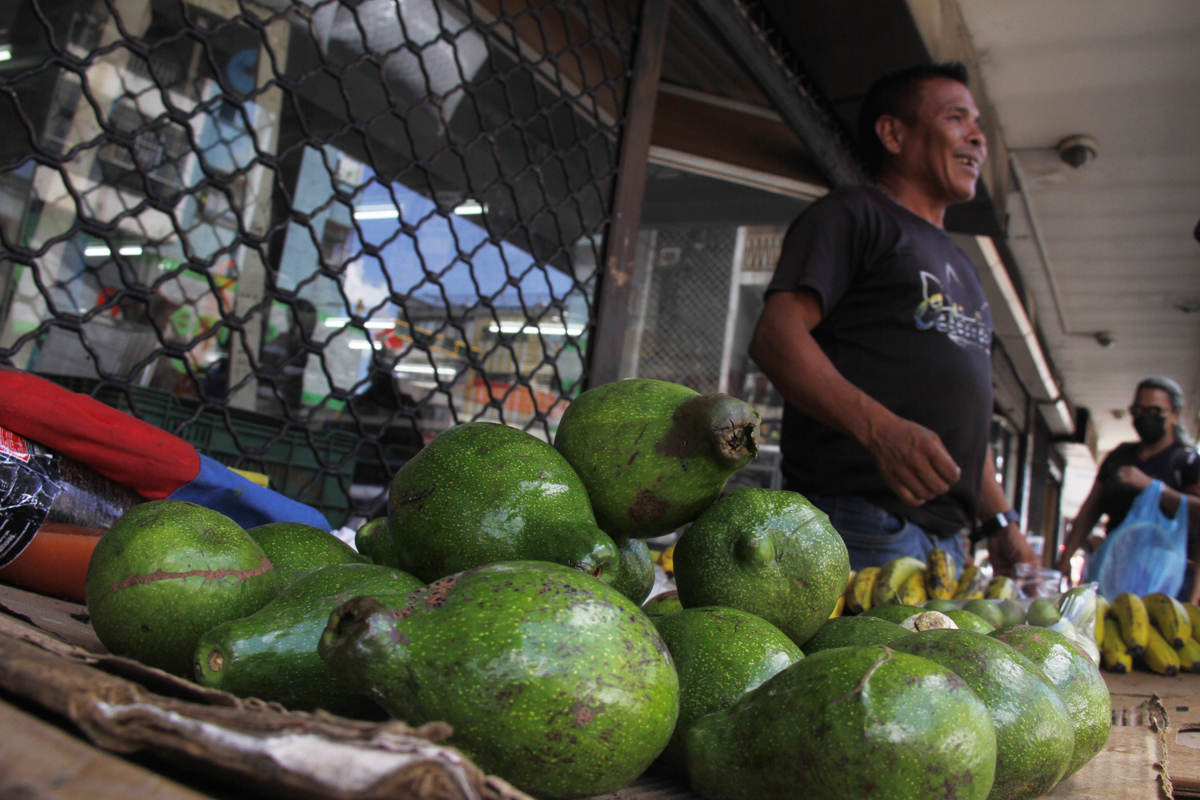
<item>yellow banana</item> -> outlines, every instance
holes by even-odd
[[[829,617],[831,619],[842,616],[845,604],[845,594],[839,596],[837,600],[834,608]]]
[[[983,599],[987,584],[987,579],[978,566],[972,565],[964,568],[958,580],[956,590],[953,599]]]
[[[1183,642],[1183,647],[1178,649],[1178,654],[1180,662],[1180,669],[1186,672],[1195,673],[1200,672],[1200,644],[1193,639],[1189,638]]]
[[[923,573],[925,564],[921,561],[911,557],[897,557],[883,566],[876,577],[872,593],[872,607],[898,603],[897,596],[902,585],[916,572]]]
[[[1016,599],[1018,595],[1016,583],[1012,579],[1005,576],[996,576],[990,582],[984,595],[985,599]]]
[[[1111,672],[1122,674],[1129,672],[1132,668],[1132,658],[1128,653],[1120,634],[1118,624],[1115,619],[1110,617],[1105,623],[1104,643],[1101,648],[1103,665]]]
[[[1148,642],[1141,656],[1145,664],[1154,672],[1161,675],[1174,676],[1178,674],[1180,666],[1179,656],[1176,651],[1159,632],[1155,627],[1148,625]]]
[[[858,615],[872,607],[872,594],[876,579],[880,571],[880,567],[867,567],[853,575],[846,596],[845,613]]]
[[[1189,604],[1183,604],[1186,612],[1188,614],[1194,634],[1200,634],[1200,607]]]
[[[1097,603],[1094,632],[1094,637],[1098,646],[1102,646],[1105,639],[1105,633],[1106,629],[1105,622],[1108,616],[1110,605],[1107,599],[1097,593]]]
[[[1122,593],[1113,600],[1109,610],[1110,617],[1114,617],[1118,623],[1122,639],[1131,655],[1140,655],[1149,643],[1150,624],[1147,612],[1141,598],[1131,593]]]
[[[1153,593],[1142,598],[1148,615],[1152,623],[1174,649],[1182,649],[1184,642],[1192,636],[1192,626],[1188,615],[1181,603],[1168,595],[1160,593]]]
[[[667,548],[667,549],[663,551],[659,561],[659,566],[667,573],[673,573],[673,558],[675,547],[674,543]]]
[[[914,572],[904,581],[896,595],[898,603],[905,605],[918,606],[927,601],[929,597],[925,581],[925,575],[923,569]]]
[[[925,580],[926,588],[930,599],[952,599],[957,589],[956,566],[949,552],[935,547],[928,555],[926,559]]]

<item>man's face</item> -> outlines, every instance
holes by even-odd
[[[979,125],[980,115],[969,89],[958,81],[938,77],[923,81],[915,122],[904,122],[894,162],[905,178],[915,182],[933,199],[948,204],[970,200],[974,195],[982,164],[987,155],[986,139]]]

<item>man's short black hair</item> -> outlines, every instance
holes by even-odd
[[[877,80],[868,90],[860,113],[859,124],[859,142],[869,175],[873,178],[878,178],[888,154],[874,129],[877,121],[883,115],[893,116],[910,123],[915,122],[922,84],[926,81],[935,78],[948,78],[969,87],[969,78],[966,66],[961,62],[954,62],[921,64],[891,73]]]

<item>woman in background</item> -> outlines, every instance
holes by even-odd
[[[1102,515],[1108,514],[1107,532],[1115,531],[1128,514],[1135,499],[1155,478],[1163,482],[1160,509],[1169,517],[1173,517],[1184,493],[1196,499],[1189,502],[1189,559],[1193,559],[1195,547],[1190,533],[1200,522],[1200,460],[1188,434],[1179,421],[1185,400],[1177,382],[1162,376],[1151,376],[1139,383],[1129,410],[1133,426],[1140,441],[1123,443],[1110,452],[1101,463],[1093,488],[1080,508],[1058,563],[1059,572],[1070,575],[1070,559],[1078,548],[1087,545],[1087,537]],[[1181,598],[1193,603],[1200,599],[1200,582],[1189,568]]]

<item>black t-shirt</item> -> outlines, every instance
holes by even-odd
[[[905,209],[875,187],[841,187],[812,205],[793,223],[784,240],[780,260],[766,293],[810,289],[820,297],[824,316],[812,335],[843,377],[901,417],[936,431],[963,473],[949,492],[916,509],[903,503],[885,484],[868,451],[861,444],[785,404],[781,444],[784,476],[789,488],[804,493],[860,496],[934,534],[946,537],[973,523],[977,512],[992,409],[991,313],[973,264],[944,231]]]
[[[1115,472],[1122,466],[1135,466],[1148,476],[1162,481],[1165,486],[1180,492],[1195,487],[1200,480],[1200,460],[1195,449],[1175,442],[1146,461],[1139,460],[1137,456],[1138,442],[1130,442],[1119,445],[1105,457],[1098,470],[1097,481],[1101,486],[1100,511],[1109,515],[1107,531],[1115,531],[1127,515],[1139,491],[1114,479]],[[1190,498],[1188,502],[1200,502]]]

